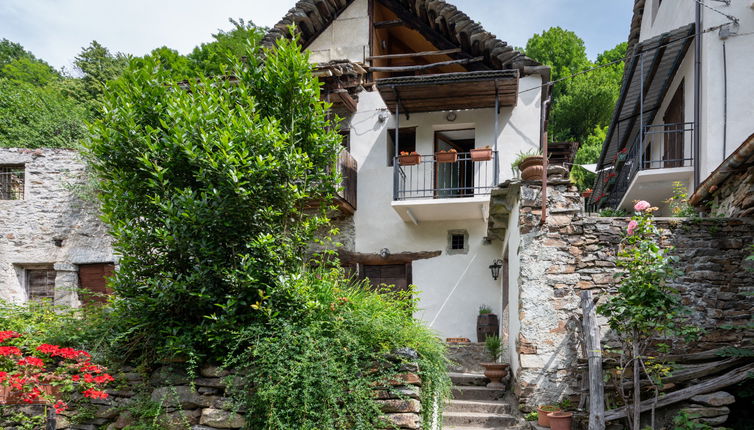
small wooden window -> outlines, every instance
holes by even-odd
[[[25,270],[25,274],[27,298],[30,301],[54,300],[54,292],[56,272],[50,265],[49,267],[31,268]]]
[[[398,152],[411,152],[416,151],[416,130],[415,126],[410,128],[401,128],[399,131],[399,145]],[[388,129],[387,150],[388,166],[393,166],[394,157],[398,154],[395,153],[395,129]]]
[[[0,200],[23,200],[24,195],[25,169],[23,165],[0,165]]]
[[[87,264],[79,265],[79,281],[80,287],[84,290],[81,299],[84,304],[97,303],[105,303],[107,300],[107,296],[112,294],[112,289],[107,286],[107,279],[114,274],[114,265],[111,263],[97,263],[95,264]]]
[[[449,230],[448,232],[447,239],[448,243],[446,251],[448,255],[460,254],[464,254],[468,253],[468,240],[469,236],[467,230]]]

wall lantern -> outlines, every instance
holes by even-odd
[[[489,266],[492,276],[494,280],[497,280],[499,276],[503,261],[499,259],[495,259],[497,260],[494,260],[492,265]]]

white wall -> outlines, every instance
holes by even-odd
[[[326,62],[333,60],[349,59],[353,61],[364,61],[365,56],[369,56],[369,27],[368,0],[356,0],[343,11],[333,23],[324,30],[307,48],[312,52],[311,61],[315,63]]]
[[[730,6],[715,2],[706,2],[713,8],[739,19],[738,36],[729,37],[724,43],[719,34],[718,26],[730,22],[726,17],[707,8],[702,8],[702,26],[705,31],[702,36],[702,54],[701,135],[701,158],[697,161],[700,168],[700,177],[702,181],[754,131],[754,87],[751,83],[751,72],[754,68],[754,11],[751,0],[732,0]],[[659,0],[648,0],[643,19],[640,40],[645,40],[696,21],[694,1],[678,0],[664,0],[653,21],[652,16],[653,4]],[[694,46],[692,43],[658,114],[656,123],[662,122],[662,116],[681,78],[685,78],[686,121],[693,121],[694,85]],[[724,117],[726,103],[725,98],[723,56],[723,42],[726,47],[727,79],[727,139],[723,142],[725,126]],[[688,141],[686,147],[687,155],[692,150]]]
[[[519,218],[519,210],[520,206],[516,204],[510,214],[506,243],[509,263],[509,283],[508,316],[509,320],[508,325],[509,334],[507,352],[511,370],[511,375],[517,375],[517,372],[520,367],[520,362],[516,347],[517,340],[521,329],[519,314],[520,309],[519,302],[520,293],[519,292],[520,265],[519,250],[520,241]]]

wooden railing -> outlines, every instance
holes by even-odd
[[[349,152],[345,149],[340,152],[338,159],[338,169],[341,176],[341,183],[340,183],[337,197],[338,203],[342,210],[352,214],[357,208],[357,162]]]

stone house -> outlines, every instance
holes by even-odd
[[[18,303],[41,299],[52,299],[55,304],[77,305],[86,300],[98,300],[98,295],[80,294],[79,288],[97,293],[106,293],[105,278],[111,274],[117,259],[113,252],[107,229],[101,221],[94,202],[83,197],[87,186],[86,166],[77,151],[70,149],[34,149],[0,148],[0,298]]]
[[[754,65],[754,44],[751,39],[754,28],[754,10],[749,1],[693,2],[678,0],[635,0],[634,11],[628,42],[628,53],[621,91],[598,164],[599,172],[591,202],[602,208],[629,208],[633,200],[643,199],[658,205],[673,195],[673,182],[681,182],[691,195],[754,132],[754,89],[749,82],[750,71]],[[663,204],[661,213],[668,214]]]

